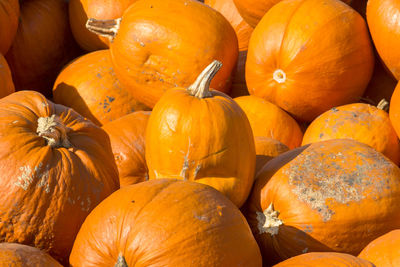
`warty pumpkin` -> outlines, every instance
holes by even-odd
[[[51,267],[63,267],[58,262],[46,253],[37,248],[21,244],[15,243],[0,243],[0,267],[38,267],[42,266]]]
[[[187,181],[180,181],[169,179],[159,179],[145,182],[122,188],[113,194],[97,206],[84,222],[75,241],[70,258],[71,267],[136,266],[237,266],[261,266],[261,257],[259,249],[245,219],[235,205],[217,191],[209,186]]]
[[[239,207],[243,204],[247,198],[254,180],[254,172],[256,155],[253,137],[250,125],[244,111],[228,96],[216,90],[210,91],[209,87],[213,77],[221,66],[220,62],[214,61],[201,73],[195,83],[187,88],[174,88],[167,91],[155,106],[150,117],[146,131],[146,161],[148,165],[150,179],[157,179],[166,177],[194,181],[209,185],[220,191]]]
[[[257,174],[262,168],[265,164],[273,158],[285,152],[289,151],[289,148],[284,144],[277,140],[263,136],[258,136],[256,137],[255,137],[256,159],[256,163],[255,174]]]
[[[84,55],[68,64],[61,72],[58,76],[53,87],[53,99],[56,103],[64,105],[72,108],[83,116],[100,126],[137,110],[150,110],[145,105],[135,100],[128,91],[122,88],[119,81],[116,77],[110,55],[109,50],[101,50]]]
[[[110,49],[115,72],[122,85],[128,89],[137,100],[152,108],[165,91],[173,87],[187,87],[195,81],[196,77],[212,60],[216,59],[222,62],[224,66],[214,79],[211,85],[213,89],[228,92],[231,83],[230,77],[238,57],[238,41],[234,30],[230,24],[220,13],[205,5],[195,0],[142,0],[134,3],[125,11],[120,22],[116,19],[114,27],[104,27],[105,21],[88,20],[87,26],[90,30],[109,36],[113,40],[110,45]],[[104,34],[106,30],[110,34]]]
[[[391,230],[400,228],[400,208],[398,204],[400,200],[400,168],[374,149],[367,145],[350,139],[335,139],[311,144],[284,153],[268,162],[258,173],[252,192],[243,210],[261,250],[264,264],[273,264],[285,259],[308,252],[341,252],[356,255],[370,242],[379,236]]]
[[[19,4],[19,0],[0,0],[0,54],[5,54],[9,49],[14,39],[18,27],[19,11],[20,13]]]
[[[270,9],[254,30],[249,43],[246,65],[246,81],[250,94],[261,97],[276,104],[291,114],[297,119],[309,122],[322,113],[333,107],[358,101],[365,90],[372,74],[374,62],[374,56],[366,24],[362,17],[353,9],[340,1],[334,0],[295,0],[280,2]]]
[[[10,70],[7,62],[1,53],[0,54],[0,98],[1,98],[10,94],[14,92],[15,90]]]
[[[113,154],[118,168],[120,185],[122,187],[148,180],[148,171],[145,156],[145,135],[147,123],[151,113],[150,111],[136,111],[106,124],[102,128],[106,131],[110,138]]]
[[[108,135],[100,128],[71,109],[51,102],[38,92],[30,91],[20,91],[0,99],[0,191],[0,242],[16,242],[36,247],[47,252],[62,263],[66,264],[76,235],[85,218],[98,203],[119,188],[117,168],[115,164]]]

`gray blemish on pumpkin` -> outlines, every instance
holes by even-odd
[[[334,107],[330,109],[334,112],[337,112],[339,110],[335,107]]]

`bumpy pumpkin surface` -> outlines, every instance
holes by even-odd
[[[311,121],[316,117],[332,107],[355,102],[361,97],[371,77],[374,63],[374,57],[371,43],[365,21],[355,10],[340,1],[332,0],[297,0],[293,1],[282,1],[270,9],[254,30],[250,40],[246,64],[246,81],[250,94],[261,97],[276,104],[300,120]]]
[[[18,26],[18,21],[20,9],[19,8],[19,0],[0,0],[0,54],[4,54],[8,51],[14,39]]]
[[[0,98],[8,95],[14,92],[15,90],[10,70],[7,62],[1,53],[0,54]]]
[[[87,218],[81,228],[74,244],[70,259],[71,266],[76,267],[83,266],[87,267],[118,266],[245,266],[261,266],[261,256],[258,247],[244,218],[238,209],[224,196],[209,186],[187,181],[178,181],[170,179],[162,179],[145,182],[122,188],[98,205]]]
[[[137,110],[148,110],[149,108],[134,99],[129,92],[121,87],[120,83],[115,74],[110,55],[109,50],[102,50],[87,54],[75,60],[63,69],[56,79],[53,89],[53,98],[55,102],[72,108],[83,116],[100,126]]]
[[[336,139],[311,144],[284,153],[268,162],[258,174],[250,197],[246,205],[245,214],[261,250],[265,264],[277,263],[282,260],[307,252],[341,252],[356,255],[370,242],[381,235],[389,231],[400,227],[400,207],[397,203],[400,199],[400,169],[388,159],[369,146],[350,139]]]
[[[70,108],[50,102],[41,94],[31,91],[20,91],[0,99],[0,191],[0,242],[17,242],[37,247],[47,252],[65,265],[74,240],[82,223],[91,210],[102,200],[119,188],[118,174],[111,149],[109,138],[103,130],[82,117]]]

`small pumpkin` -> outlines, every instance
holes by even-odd
[[[118,168],[120,185],[122,187],[148,180],[148,171],[145,156],[145,134],[147,123],[151,113],[150,111],[136,111],[106,124],[102,128],[106,131],[110,138],[113,153]]]
[[[10,70],[7,62],[1,53],[0,54],[0,98],[1,98],[10,94],[14,92],[15,90]]]
[[[9,49],[14,39],[18,26],[18,21],[20,9],[18,0],[1,0],[0,3],[0,54],[5,54]]]
[[[36,266],[59,267],[63,267],[58,262],[46,253],[37,248],[21,244],[15,243],[0,243],[0,266],[7,267],[23,267]]]
[[[255,174],[257,174],[262,168],[265,164],[273,158],[285,152],[289,151],[289,148],[284,144],[277,140],[270,138],[262,136],[259,136],[255,137],[256,159],[256,163]]]

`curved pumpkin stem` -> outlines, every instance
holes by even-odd
[[[194,83],[190,86],[189,86],[187,90],[189,91],[190,95],[194,96],[198,98],[202,98],[211,97],[212,95],[209,89],[211,81],[222,66],[221,62],[217,60],[215,60],[203,70]]]
[[[96,34],[105,37],[107,37],[111,43],[117,34],[120,27],[120,24],[122,19],[121,18],[109,20],[98,20],[93,18],[89,18],[86,23],[86,28],[90,31]]]
[[[37,131],[38,135],[42,137],[46,140],[48,145],[52,147],[60,147],[69,148],[73,145],[69,142],[67,134],[69,128],[64,125],[61,120],[57,115],[54,114],[50,117],[42,117],[38,118],[38,122]]]
[[[389,110],[389,102],[385,99],[383,99],[378,103],[377,108],[382,110],[387,111]]]

